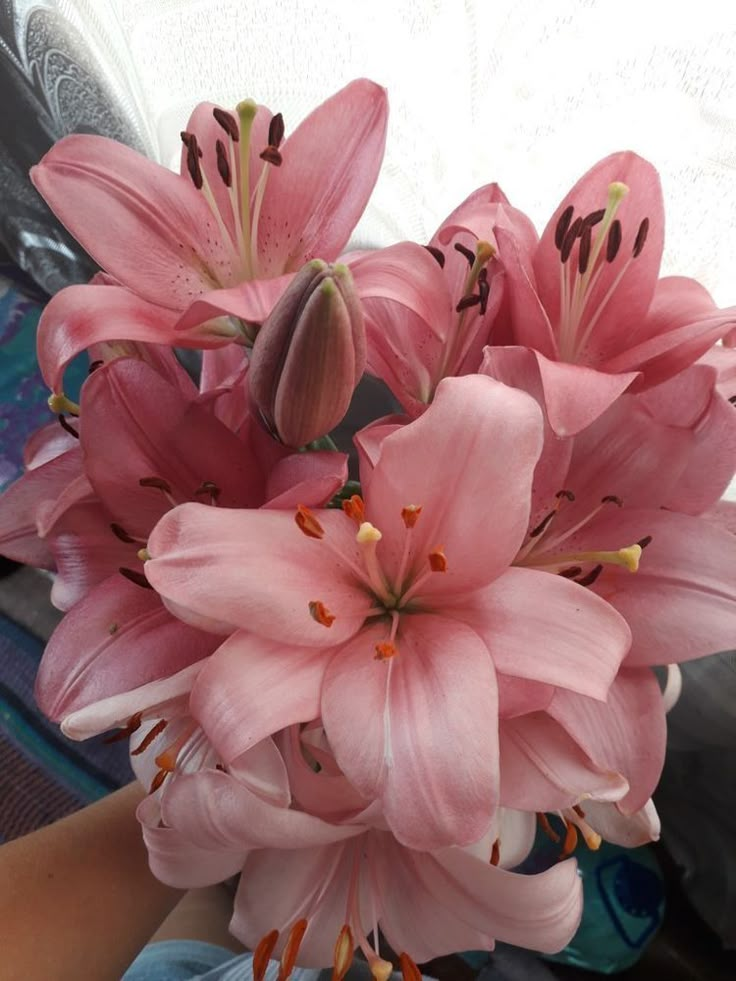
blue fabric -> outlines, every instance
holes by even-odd
[[[220,973],[212,975],[212,969],[218,969],[228,962],[241,959],[225,948],[200,941],[186,940],[169,940],[147,945],[122,977],[122,981],[189,981],[193,979],[221,977]]]

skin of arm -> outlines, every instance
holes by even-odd
[[[145,791],[133,783],[69,817],[0,847],[0,975],[8,981],[117,981],[182,896],[181,892],[159,882],[151,873],[135,810]]]

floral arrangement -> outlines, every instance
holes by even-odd
[[[564,197],[541,235],[494,183],[477,189],[445,220],[427,245],[403,242],[375,251],[343,252],[379,173],[386,135],[387,97],[378,85],[359,79],[329,98],[286,138],[283,117],[246,100],[234,112],[202,103],[184,131],[180,176],[101,136],[74,135],[61,140],[32,171],[33,184],[104,272],[51,298],[38,329],[38,357],[57,421],[38,431],[26,445],[26,473],[0,501],[0,546],[6,555],[56,572],[52,599],[67,614],[50,640],[36,681],[39,705],[74,740],[116,729],[148,794],[138,811],[154,874],[177,887],[197,887],[239,874],[231,931],[255,952],[255,978],[277,957],[285,980],[295,964],[332,967],[340,981],[359,947],[377,980],[388,978],[396,957],[405,979],[419,978],[417,963],[460,949],[492,949],[495,938],[548,953],[564,948],[577,928],[583,903],[574,850],[608,841],[632,846],[658,838],[658,819],[651,800],[665,753],[665,712],[679,692],[677,663],[732,646],[736,630],[736,523],[723,494],[736,469],[736,354],[721,342],[736,325],[736,308],[719,310],[701,284],[683,277],[659,278],[664,226],[660,182],[652,164],[627,151],[597,163]],[[395,409],[354,433],[355,468],[333,442],[364,372],[382,381]],[[559,862],[535,875],[517,873],[540,824],[559,844]],[[91,366],[77,405],[63,391],[64,368],[85,350]],[[201,350],[201,373],[193,382],[173,348]],[[668,664],[662,689],[651,668]]]

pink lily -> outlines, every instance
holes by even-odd
[[[389,826],[403,844],[427,849],[477,840],[489,827],[498,800],[496,671],[604,698],[630,640],[624,620],[588,591],[561,578],[507,567],[518,551],[527,525],[532,474],[541,447],[541,417],[531,398],[477,375],[442,381],[433,404],[421,418],[384,438],[373,471],[362,471],[365,500],[348,501],[345,512],[298,510],[296,517],[267,509],[230,512],[188,505],[166,514],[149,539],[145,574],[164,599],[186,617],[212,616],[242,628],[222,646],[195,685],[192,709],[226,763],[253,743],[287,725],[321,716],[340,767],[364,798],[380,800]],[[536,656],[542,642],[548,656]]]
[[[558,441],[550,432],[542,457],[547,466],[535,475],[536,512],[514,565],[571,577],[601,595],[624,616],[632,631],[632,646],[626,660],[627,666],[675,663],[730,648],[736,626],[736,592],[733,575],[736,547],[733,536],[698,515],[708,513],[723,493],[736,469],[736,414],[717,388],[715,368],[700,363],[665,383],[637,395],[624,394],[599,419],[571,441]],[[539,387],[530,352],[489,349],[485,368],[538,394]]]
[[[498,186],[494,184],[479,189],[446,218],[425,248],[407,241],[378,251],[352,255],[348,260],[365,311],[368,347],[368,369],[385,382],[410,416],[416,417],[428,406],[441,379],[478,370],[483,348],[498,327],[499,312],[506,301],[502,268],[492,260],[498,249],[493,228],[505,226],[532,250],[538,239],[531,222],[522,213],[512,208]]]
[[[57,500],[42,510],[39,528],[54,555],[59,573],[54,588],[55,601],[70,610],[49,641],[37,676],[36,693],[39,704],[51,718],[65,722],[73,714],[110,698],[120,699],[152,682],[161,684],[211,654],[231,628],[208,617],[193,627],[172,616],[144,579],[139,553],[151,528],[164,513],[182,500],[204,499],[223,507],[260,505],[267,499],[273,507],[293,507],[298,499],[322,503],[345,483],[345,459],[339,453],[287,454],[261,462],[247,439],[235,435],[210,411],[212,402],[200,400],[192,384],[186,394],[142,361],[118,359],[94,371],[83,387],[79,448],[71,451],[78,474]],[[130,717],[141,711],[141,693],[130,696]],[[121,724],[117,716],[109,725]]]
[[[369,80],[360,79],[349,84],[312,112],[283,144],[283,120],[248,100],[239,104],[236,115],[206,102],[195,109],[185,133],[181,175],[176,175],[122,145],[98,136],[72,135],[58,142],[31,172],[32,181],[67,228],[120,286],[71,287],[60,295],[45,319],[56,324],[56,332],[43,331],[41,352],[47,378],[58,372],[59,359],[96,341],[120,338],[205,347],[247,339],[247,324],[261,323],[292,274],[310,258],[337,259],[372,191],[383,155],[387,118],[386,92]]]
[[[505,227],[495,228],[499,249],[498,259],[507,275],[514,341],[535,351],[551,426],[560,435],[575,435],[630,386],[638,390],[666,381],[691,364],[729,330],[736,319],[736,309],[718,310],[706,290],[693,280],[682,277],[657,278],[663,246],[664,215],[659,178],[652,165],[629,151],[604,158],[582,177],[558,206],[533,253]]]
[[[387,979],[392,966],[379,955],[378,925],[405,964],[470,947],[492,949],[494,937],[549,952],[563,946],[578,924],[581,896],[574,863],[566,862],[536,876],[520,876],[504,870],[525,858],[533,842],[533,817],[507,812],[499,816],[491,835],[466,850],[454,848],[432,853],[414,852],[401,846],[383,827],[381,816],[373,807],[362,808],[347,822],[325,815],[325,797],[361,802],[338,769],[329,750],[318,753],[324,767],[316,774],[303,755],[312,750],[293,726],[285,742],[295,750],[285,757],[290,786],[299,788],[299,810],[288,810],[267,796],[263,781],[256,791],[258,800],[236,770],[177,776],[164,790],[159,809],[146,801],[139,811],[153,870],[162,880],[181,887],[215,880],[242,870],[231,930],[261,957],[281,957],[284,971],[294,963],[322,967],[331,963],[340,978],[351,962],[354,948],[361,947],[375,978]]]

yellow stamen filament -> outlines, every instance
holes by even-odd
[[[53,393],[48,399],[48,405],[51,411],[56,415],[69,414],[67,415],[79,416],[80,412],[80,408],[78,404],[69,399],[62,393]]]
[[[253,100],[248,99],[239,103],[236,109],[239,118],[240,126],[239,152],[240,158],[240,220],[245,247],[243,256],[246,268],[246,274],[249,279],[253,276],[253,264],[249,249],[251,225],[250,212],[250,139],[252,126],[257,110],[257,105]]]
[[[587,302],[591,295],[605,265],[597,265],[597,261],[606,240],[607,235],[621,202],[628,192],[630,188],[622,182],[616,181],[609,184],[607,205],[590,252],[586,272],[579,276],[575,263],[570,263],[574,285],[568,285],[566,266],[561,264],[561,287],[560,298],[561,308],[560,353],[562,360],[569,361],[574,360],[575,353],[580,351],[589,337],[591,326],[598,319],[596,314],[581,337],[577,337],[577,331],[583,316]],[[599,307],[599,312],[603,309],[610,294],[610,290]],[[623,274],[623,268],[616,280],[616,285]]]
[[[639,562],[642,552],[641,545],[635,544],[613,551],[587,551],[550,556],[545,559],[535,560],[534,565],[538,567],[547,566],[566,566],[589,562],[618,565],[627,569],[631,572],[636,572],[639,566]]]
[[[333,968],[332,981],[342,981],[347,973],[352,963],[354,948],[354,943],[352,933],[349,926],[347,924],[342,927],[337,939],[334,952],[334,964]]]
[[[444,377],[448,369],[453,369],[453,363],[462,349],[463,337],[463,330],[468,312],[466,308],[459,313],[456,329],[448,333],[445,351],[437,381]],[[476,245],[475,259],[468,273],[463,289],[463,297],[469,296],[476,287],[481,271],[497,252],[492,244],[484,240],[479,240]]]
[[[602,840],[601,836],[589,825],[585,819],[585,813],[579,805],[574,805],[571,811],[565,811],[565,818],[574,824],[582,834],[587,847],[592,851],[597,851],[600,847]]]
[[[295,517],[296,524],[307,537],[318,539],[322,539],[325,533],[323,528],[310,509],[302,505],[298,505]]]
[[[309,601],[309,611],[312,618],[318,623],[328,628],[333,624],[335,618],[321,601]]]

